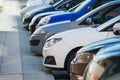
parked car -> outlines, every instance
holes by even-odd
[[[116,44],[118,45],[114,45],[110,47],[108,47],[104,49],[100,50],[90,63],[87,67],[87,68],[84,74],[85,74],[84,77],[84,79],[82,80],[120,80],[120,60],[119,62],[120,58],[120,44]]]
[[[82,47],[94,42],[105,39],[113,37],[117,37],[120,36],[116,34],[116,30],[118,31],[120,30],[120,26],[116,26],[117,22],[119,22],[120,20],[120,16],[117,16],[117,17],[113,19],[108,21],[108,19],[115,17],[117,13],[115,13],[120,11],[120,1],[118,1],[118,2],[108,6],[109,7],[105,8],[98,12],[99,14],[90,16],[92,19],[88,21],[92,21],[91,24],[91,25],[84,27],[85,22],[79,24],[84,26],[83,27],[78,29],[74,29],[67,31],[63,31],[65,32],[58,33],[48,38],[45,43],[43,50],[43,55],[44,59],[43,60],[43,64],[45,67],[52,68],[60,69],[60,68],[69,70],[69,66],[71,61],[74,57],[76,52]],[[101,25],[99,27],[99,24],[103,24]],[[115,12],[114,14],[112,13]],[[82,17],[81,18],[82,20]],[[98,19],[95,19],[96,18]]]
[[[39,14],[33,17],[33,18],[30,24],[29,25],[29,29],[31,32],[32,33],[35,31],[36,27],[36,26],[42,18],[49,15],[58,14],[62,14],[63,13],[64,15],[65,12],[68,13],[72,11],[76,8],[82,4],[80,3],[75,6],[71,8],[67,11],[53,11]],[[66,4],[65,3],[65,5],[66,5]]]
[[[83,15],[90,10],[95,8],[103,4],[104,3],[109,2],[107,1],[112,1],[110,0],[104,0],[106,1],[100,0],[102,1],[98,0],[85,0],[79,7],[72,12],[70,13],[59,14],[47,16],[40,20],[39,24],[37,25],[41,25],[39,26],[44,25],[57,22],[61,21],[65,21],[68,20],[73,21],[77,19]]]
[[[40,2],[34,3],[31,2],[32,4],[28,6],[26,6],[26,7],[22,9],[21,14],[22,18],[27,12],[34,10],[35,9],[40,9],[41,8],[42,9],[46,7],[49,7],[54,4],[58,2],[60,0],[54,0],[54,3],[51,4],[51,1],[53,2],[53,0],[48,0],[46,2],[42,1],[37,0]]]
[[[80,80],[78,79],[83,78],[83,74],[85,70],[85,69],[89,62],[93,59],[94,55],[96,55],[97,52],[102,48],[113,45],[120,43],[120,37],[115,37],[117,38],[111,38],[99,41],[96,42],[88,45],[80,49],[77,53],[75,57],[71,62],[70,67],[70,75],[71,73],[70,78],[72,80]]]
[[[27,7],[32,5],[41,4],[50,4],[54,3],[54,0],[28,0],[26,4]]]
[[[41,4],[40,2],[40,4],[29,6],[22,9],[20,13],[22,18],[24,17],[26,13],[38,8],[42,8],[40,9],[46,8],[52,6],[48,4]]]
[[[60,0],[60,1],[53,5],[49,7],[43,9],[39,8],[41,9],[36,9],[29,12],[25,14],[24,18],[23,19],[23,26],[26,28],[30,27],[29,26],[29,24],[34,16],[41,13],[46,12],[60,10],[67,10],[72,7],[79,3],[79,1],[77,0]],[[65,4],[67,4],[68,3],[72,4],[64,7],[62,6]]]
[[[79,24],[85,22],[85,20],[90,19],[90,17],[96,15],[96,16],[100,14],[98,13],[103,10],[105,11],[104,9],[108,8],[109,9],[108,7],[114,5],[114,2],[109,2],[111,3],[107,3],[99,7],[92,11],[91,11],[83,16],[82,17],[82,18],[77,19],[79,20],[73,21],[67,21],[56,23],[43,26],[39,28],[31,35],[30,40],[30,47],[32,52],[37,54],[41,55],[45,41],[46,41],[46,39],[55,34],[60,32],[68,30],[78,28],[83,27],[87,28],[85,27],[89,27],[92,28],[90,27],[91,25],[86,24],[88,23],[84,24]],[[104,20],[103,22],[105,22]],[[96,24],[98,24],[97,22]],[[99,24],[101,24],[100,22]]]

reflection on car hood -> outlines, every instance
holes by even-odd
[[[114,38],[111,38],[103,40],[90,44],[86,46],[81,49],[80,50],[79,52],[87,52],[99,49],[103,47],[108,46],[115,44],[120,43],[120,38],[118,37]],[[87,54],[88,53],[86,53],[86,54]]]
[[[120,56],[120,43],[118,43],[118,44],[107,47],[106,47],[103,49],[102,49],[99,51],[94,59],[94,60],[99,61],[99,60],[108,58],[112,57],[116,57]]]

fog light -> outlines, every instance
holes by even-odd
[[[41,40],[30,40],[30,45],[35,46],[39,45],[40,41]]]
[[[47,64],[56,65],[55,58],[52,56],[47,56],[44,63]]]

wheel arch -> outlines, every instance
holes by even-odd
[[[82,46],[78,46],[80,47],[77,47],[71,50],[70,51],[67,55],[65,59],[64,68],[67,69],[67,64],[69,60],[69,58],[73,55],[74,55],[74,58],[76,54],[74,54],[72,53],[76,53],[81,47],[82,49]]]

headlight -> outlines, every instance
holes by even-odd
[[[31,13],[27,14],[26,13],[25,18],[27,18],[33,14]]]
[[[39,24],[42,25],[48,24],[50,20],[50,17],[46,17],[42,19],[41,20]]]
[[[38,29],[37,28],[33,34],[37,35],[41,34],[45,34],[45,31],[43,29],[39,28]]]
[[[30,24],[31,25],[33,25],[35,22],[36,18],[33,18]]]
[[[52,38],[54,39],[50,39],[46,41],[45,46],[46,48],[50,47],[54,45],[62,40],[62,38]]]
[[[37,24],[35,28],[36,31],[40,26]]]
[[[87,63],[91,61],[94,55],[95,54],[78,54],[75,59],[76,63],[85,62],[86,63],[87,61]]]

